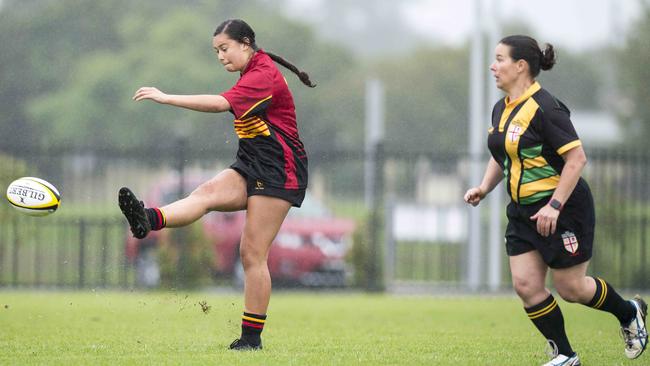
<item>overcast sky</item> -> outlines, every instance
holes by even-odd
[[[650,2],[645,0],[482,0],[486,12],[497,9],[497,15],[503,23],[522,22],[532,29],[533,35],[541,42],[547,42],[572,48],[577,51],[597,47],[607,43],[622,39],[622,35],[627,32],[638,17],[642,2]],[[398,2],[400,9],[399,14],[416,33],[430,40],[447,44],[458,44],[467,40],[472,24],[472,7],[475,0],[403,0]],[[328,0],[288,0],[291,4],[290,13],[307,19],[319,16],[318,8],[327,6]],[[486,13],[486,19],[493,19],[490,15]]]

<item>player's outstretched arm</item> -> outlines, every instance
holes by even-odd
[[[142,87],[137,90],[133,97],[134,102],[149,99],[162,104],[166,104],[189,109],[202,112],[210,112],[214,113],[227,111],[231,108],[229,103],[222,95],[173,95],[167,94],[154,87]]]
[[[489,161],[481,184],[477,187],[470,188],[465,194],[464,197],[465,202],[473,206],[477,206],[480,202],[503,178],[503,173],[497,162],[491,157]]]

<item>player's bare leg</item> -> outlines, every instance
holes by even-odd
[[[514,289],[522,301],[525,307],[529,307],[541,302],[550,295],[550,291],[545,287],[545,280],[547,272],[547,267],[538,251],[533,250],[529,252],[514,256],[509,256],[513,285]]]
[[[238,173],[232,169],[226,169],[208,181],[202,184],[198,187],[186,197],[165,206],[161,207],[166,219],[166,227],[178,227],[185,226],[192,223],[211,211],[221,211],[225,212],[242,210],[246,208],[247,201],[246,180]]]
[[[515,256],[509,256],[514,288],[524,304],[524,309],[532,322],[546,339],[552,351],[550,352],[551,360],[544,366],[561,365],[575,366],[580,365],[580,359],[571,347],[565,331],[563,315],[555,299],[545,285],[545,280],[548,268],[542,257],[538,251],[534,250]]]
[[[240,245],[240,254],[245,274],[244,297],[244,314],[242,318],[242,337],[231,344],[230,348],[238,350],[257,349],[262,348],[260,335],[264,325],[271,293],[271,280],[268,268],[267,259],[271,245],[291,207],[290,203],[282,199],[268,196],[251,196],[248,200],[246,223],[244,228]]]

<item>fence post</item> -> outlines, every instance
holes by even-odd
[[[0,286],[4,285],[5,272],[5,268],[6,268],[4,264],[5,262],[4,258],[5,256],[5,248],[6,244],[8,241],[8,234],[2,235],[2,233],[6,233],[10,230],[2,230],[2,232],[0,232]]]
[[[181,289],[187,285],[187,278],[186,274],[188,259],[188,252],[186,242],[187,237],[186,232],[187,228],[184,227],[175,229],[174,233],[175,243],[178,253],[176,280],[176,286]],[[178,186],[177,199],[182,199],[185,194],[185,169],[187,150],[187,136],[180,136],[178,139],[178,160],[177,164],[178,174]]]
[[[34,234],[36,240],[34,240],[34,281],[36,286],[40,286],[42,284],[41,279],[42,260],[41,255],[42,237],[43,239],[42,230],[34,230],[33,234]]]
[[[78,270],[79,275],[78,280],[78,287],[83,289],[85,282],[85,243],[86,221],[84,220],[80,220],[79,227],[79,247]]]
[[[56,285],[62,287],[64,286],[65,281],[64,277],[65,273],[64,261],[65,261],[64,251],[68,244],[67,241],[67,221],[58,221],[57,230],[57,234],[58,242],[56,246],[57,248],[57,259],[56,263],[57,269],[57,276]]]
[[[640,276],[641,282],[636,284],[640,288],[647,289],[648,287],[647,281],[646,266],[650,265],[647,261],[646,244],[647,246],[647,227],[648,221],[646,216],[644,215],[641,220],[641,240],[640,251],[641,249],[640,258],[641,267],[640,272]]]
[[[384,163],[383,144],[385,131],[384,124],[385,95],[382,82],[377,79],[371,79],[366,82],[365,117],[366,138],[365,143],[365,172],[364,176],[365,190],[365,202],[370,211],[369,236],[369,259],[366,270],[367,276],[366,291],[382,291],[381,262],[381,251],[383,247],[380,243],[381,239],[383,203],[383,197],[384,191],[383,187]]]
[[[391,195],[387,200],[385,207],[384,218],[384,238],[385,242],[384,265],[384,287],[389,288],[391,284],[395,279],[396,253],[396,245],[393,230],[393,221],[395,206],[394,198]]]
[[[381,225],[384,211],[383,203],[384,185],[384,152],[383,143],[380,141],[375,144],[373,151],[375,164],[374,169],[373,199],[372,202],[369,236],[370,244],[370,258],[367,271],[368,276],[367,291],[380,291],[384,288],[381,279],[381,252],[382,246],[380,242],[383,225]]]
[[[122,245],[119,258],[121,259],[122,265],[119,267],[121,268],[120,279],[121,287],[124,289],[128,288],[127,287],[127,276],[128,276],[127,272],[130,264],[128,262],[126,252],[126,245]],[[122,242],[126,242],[128,234],[125,232],[124,237],[124,241]]]
[[[12,283],[13,287],[17,287],[18,283],[19,263],[19,257],[20,237],[18,227],[18,223],[17,219],[13,219],[14,242],[12,250]]]
[[[102,239],[100,247],[101,266],[100,267],[101,273],[100,278],[101,276],[101,287],[104,288],[106,287],[107,275],[107,253],[108,237],[108,233],[110,222],[108,220],[103,221],[101,226],[103,227],[102,235]]]

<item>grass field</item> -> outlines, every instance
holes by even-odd
[[[544,350],[545,342],[524,314],[519,302],[514,296],[480,297],[458,296],[400,296],[341,293],[279,292],[273,295],[264,335],[264,350],[256,352],[235,352],[227,350],[229,343],[239,335],[242,302],[240,293],[194,292],[188,293],[166,292],[107,292],[99,291],[77,292],[0,291],[0,365],[7,365],[302,365],[540,365],[547,360]],[[625,360],[615,318],[608,314],[561,302],[569,335],[584,365],[649,365],[650,355],[632,362]],[[199,302],[206,302],[209,309],[205,312]]]

